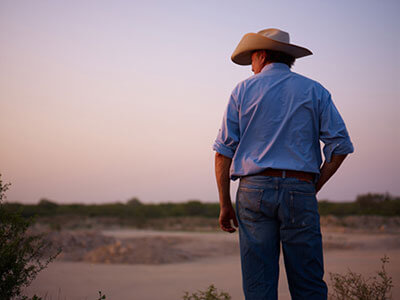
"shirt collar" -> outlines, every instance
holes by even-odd
[[[265,72],[270,70],[283,71],[290,71],[290,70],[289,66],[283,63],[279,63],[273,62],[275,63],[270,63],[263,67],[263,70],[262,68],[261,72]]]

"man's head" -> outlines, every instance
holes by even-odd
[[[252,52],[251,58],[252,70],[254,74],[258,74],[262,69],[264,66],[270,63],[277,62],[286,64],[290,69],[294,63],[296,58],[290,55],[283,52],[278,51],[266,50],[256,50]]]
[[[254,74],[258,74],[267,63],[266,62],[266,51],[264,50],[257,50],[253,52],[251,56],[252,68],[252,72],[253,70]]]
[[[232,55],[231,58],[234,63],[241,65],[248,65],[253,64],[252,60],[254,51],[255,53],[264,48],[266,52],[264,63],[271,62],[282,62],[286,64],[290,67],[293,63],[295,59],[313,54],[310,50],[290,43],[290,38],[288,33],[278,29],[271,28],[269,29],[262,30],[257,33],[249,33],[244,35]],[[260,54],[256,54],[257,57]]]

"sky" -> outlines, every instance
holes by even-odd
[[[273,27],[289,32],[292,43],[308,48],[314,55],[296,60],[293,71],[316,80],[329,90],[345,122],[355,148],[335,175],[318,194],[318,198],[336,201],[353,201],[357,195],[372,192],[400,195],[400,158],[399,100],[400,96],[400,32],[400,1],[229,1],[225,0],[181,1],[124,1],[120,0],[72,1],[0,1],[0,171],[3,181],[12,183],[7,200],[33,204],[43,197],[61,203],[81,202],[86,203],[123,202],[135,196],[145,203],[176,202],[191,200],[218,201],[214,172],[214,153],[212,149],[230,93],[237,83],[252,75],[251,67],[234,65],[229,58],[243,34]],[[237,187],[237,181],[232,184],[232,199]]]

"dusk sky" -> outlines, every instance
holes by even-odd
[[[212,145],[217,134],[230,93],[237,83],[252,75],[251,67],[237,66],[229,58],[244,33],[275,27],[289,32],[293,43],[310,49],[314,55],[297,60],[292,70],[318,81],[328,89],[346,124],[355,149],[332,179],[319,194],[318,198],[336,201],[354,200],[357,195],[369,192],[400,194],[400,116],[400,58],[400,1],[210,1],[124,1],[120,0],[72,1],[0,1],[0,172],[4,181],[13,183],[6,200],[30,203],[46,198],[62,203],[78,202],[95,203],[122,201],[137,197],[144,202],[175,202],[196,199],[203,201],[217,201]],[[233,199],[237,183],[232,186]]]

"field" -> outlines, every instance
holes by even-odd
[[[141,229],[124,226],[112,218],[77,218],[61,219],[45,217],[32,228],[32,232],[47,232],[47,238],[64,249],[60,256],[43,271],[26,291],[28,295],[38,294],[49,299],[66,299],[70,300],[87,299],[97,299],[99,289],[110,299],[122,300],[127,299],[182,299],[183,291],[203,290],[213,283],[218,288],[228,292],[235,299],[243,299],[237,233],[229,234],[218,231],[215,219],[196,217],[157,219],[146,223],[148,228]],[[337,217],[333,216],[321,216],[323,236],[325,271],[325,281],[330,282],[329,272],[346,272],[348,268],[371,277],[380,267],[380,259],[385,253],[390,259],[387,269],[394,282],[393,299],[400,298],[400,290],[398,286],[400,279],[400,217],[358,216]],[[290,299],[282,258],[279,291],[279,299]]]

